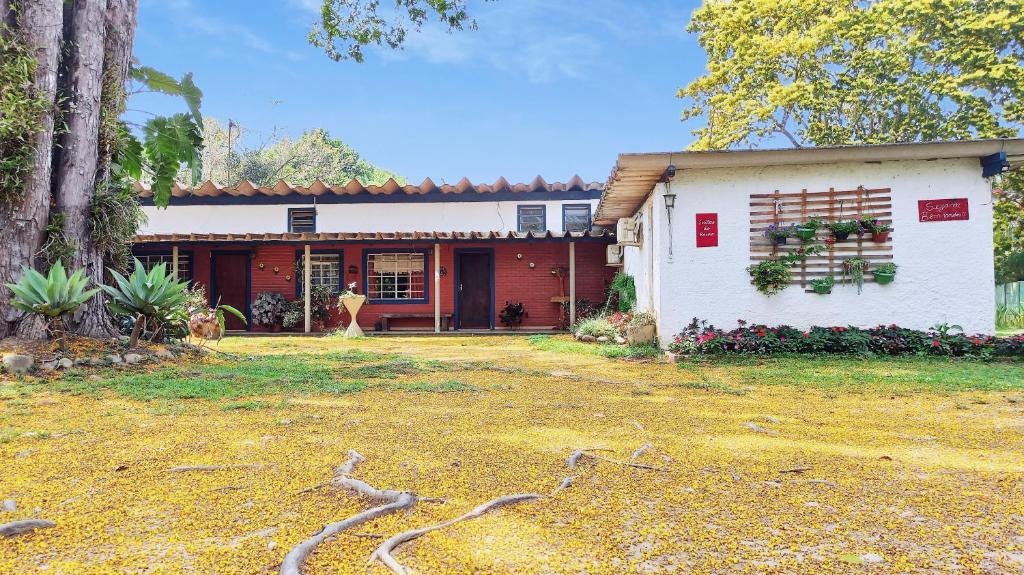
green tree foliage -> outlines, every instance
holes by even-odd
[[[381,9],[379,0],[323,0],[320,15],[320,20],[309,34],[309,40],[312,45],[323,49],[328,56],[335,61],[349,59],[359,62],[364,61],[364,48],[369,45],[384,46],[394,49],[402,47],[409,29],[418,30],[433,17],[450,31],[476,28],[476,22],[470,18],[466,8],[467,0],[394,0],[392,8]]]
[[[1024,118],[1024,45],[1024,1],[1012,0],[710,0],[694,13],[688,29],[697,34],[708,56],[707,73],[680,90],[677,95],[690,101],[683,118],[706,116],[706,125],[696,130],[693,149],[722,149],[742,145],[754,145],[766,137],[784,137],[794,145],[832,145],[1015,136]]]
[[[997,184],[998,188],[993,204],[994,252],[996,281],[1000,283],[1020,281],[1024,281],[1024,175],[1019,170],[1001,176]]]
[[[234,186],[245,179],[259,185],[273,186],[280,178],[294,185],[307,186],[317,178],[328,184],[345,184],[355,178],[362,183],[380,185],[392,177],[401,184],[405,183],[404,178],[374,165],[365,160],[350,146],[322,129],[315,129],[307,132],[297,139],[272,135],[255,147],[247,147],[238,140],[248,140],[246,130],[232,126],[230,147],[227,129],[215,119],[207,116],[203,135],[205,143],[201,160],[202,170],[201,179]],[[184,170],[179,173],[179,178],[188,175]]]
[[[32,84],[37,62],[20,37],[15,32],[0,23],[0,208],[4,208],[21,198],[25,180],[31,168],[33,139],[37,131],[40,118],[48,110],[49,104],[46,99],[36,94]]]

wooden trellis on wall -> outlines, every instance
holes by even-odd
[[[827,191],[809,192],[805,189],[794,193],[750,194],[750,257],[751,265],[795,251],[803,245],[798,238],[789,238],[787,245],[775,245],[773,240],[762,235],[766,227],[772,224],[787,227],[817,217],[828,223],[857,217],[877,219],[880,224],[892,224],[891,188],[870,189],[861,187],[851,190],[836,190],[831,188]],[[850,258],[861,258],[870,263],[864,278],[865,283],[875,282],[870,270],[878,264],[892,261],[892,232],[886,242],[873,242],[870,233],[852,234],[845,240],[838,240],[825,251],[811,256],[793,268],[791,284],[798,284],[808,292],[813,292],[809,287],[809,280],[833,275],[839,283],[844,278],[843,261]],[[813,243],[822,244],[833,234],[827,227],[818,230]]]

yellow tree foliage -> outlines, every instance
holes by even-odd
[[[678,96],[689,101],[682,118],[706,117],[706,125],[696,130],[692,149],[720,149],[757,144],[760,140],[782,137],[795,146],[900,142],[1017,136],[1024,117],[1024,45],[1024,0],[710,0],[694,13],[688,29],[697,35],[708,56],[707,73],[679,90]]]

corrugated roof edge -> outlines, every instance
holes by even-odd
[[[272,186],[258,186],[247,180],[233,187],[223,186],[209,180],[196,187],[187,186],[176,182],[172,189],[172,197],[185,197],[252,196],[256,195],[279,196],[294,194],[305,196],[320,196],[325,194],[344,195],[391,195],[402,193],[411,196],[434,193],[449,194],[473,193],[536,192],[603,191],[603,184],[599,182],[586,183],[577,175],[566,182],[547,183],[540,175],[529,183],[509,183],[503,176],[493,184],[474,184],[465,177],[454,185],[448,184],[437,185],[428,177],[419,185],[400,185],[392,178],[380,186],[367,186],[354,179],[344,185],[329,185],[317,179],[308,186],[295,186],[283,180],[279,180]],[[152,197],[152,192],[149,186],[140,182],[134,182],[134,189],[140,197]]]

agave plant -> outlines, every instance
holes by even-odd
[[[44,276],[34,269],[23,267],[22,274],[17,283],[6,285],[14,295],[10,303],[15,308],[24,312],[38,314],[46,317],[50,328],[61,349],[65,350],[63,315],[74,311],[96,294],[100,289],[85,290],[89,280],[83,276],[80,269],[68,277],[59,259]]]
[[[185,290],[188,284],[177,280],[175,276],[167,274],[165,263],[156,264],[148,273],[139,259],[135,258],[135,270],[126,278],[113,269],[109,270],[116,283],[116,287],[105,285],[100,286],[111,298],[107,306],[116,315],[135,318],[134,326],[130,337],[129,346],[135,346],[140,336],[148,328],[151,332],[150,341],[160,340],[167,326],[175,324],[186,324],[188,320]]]

